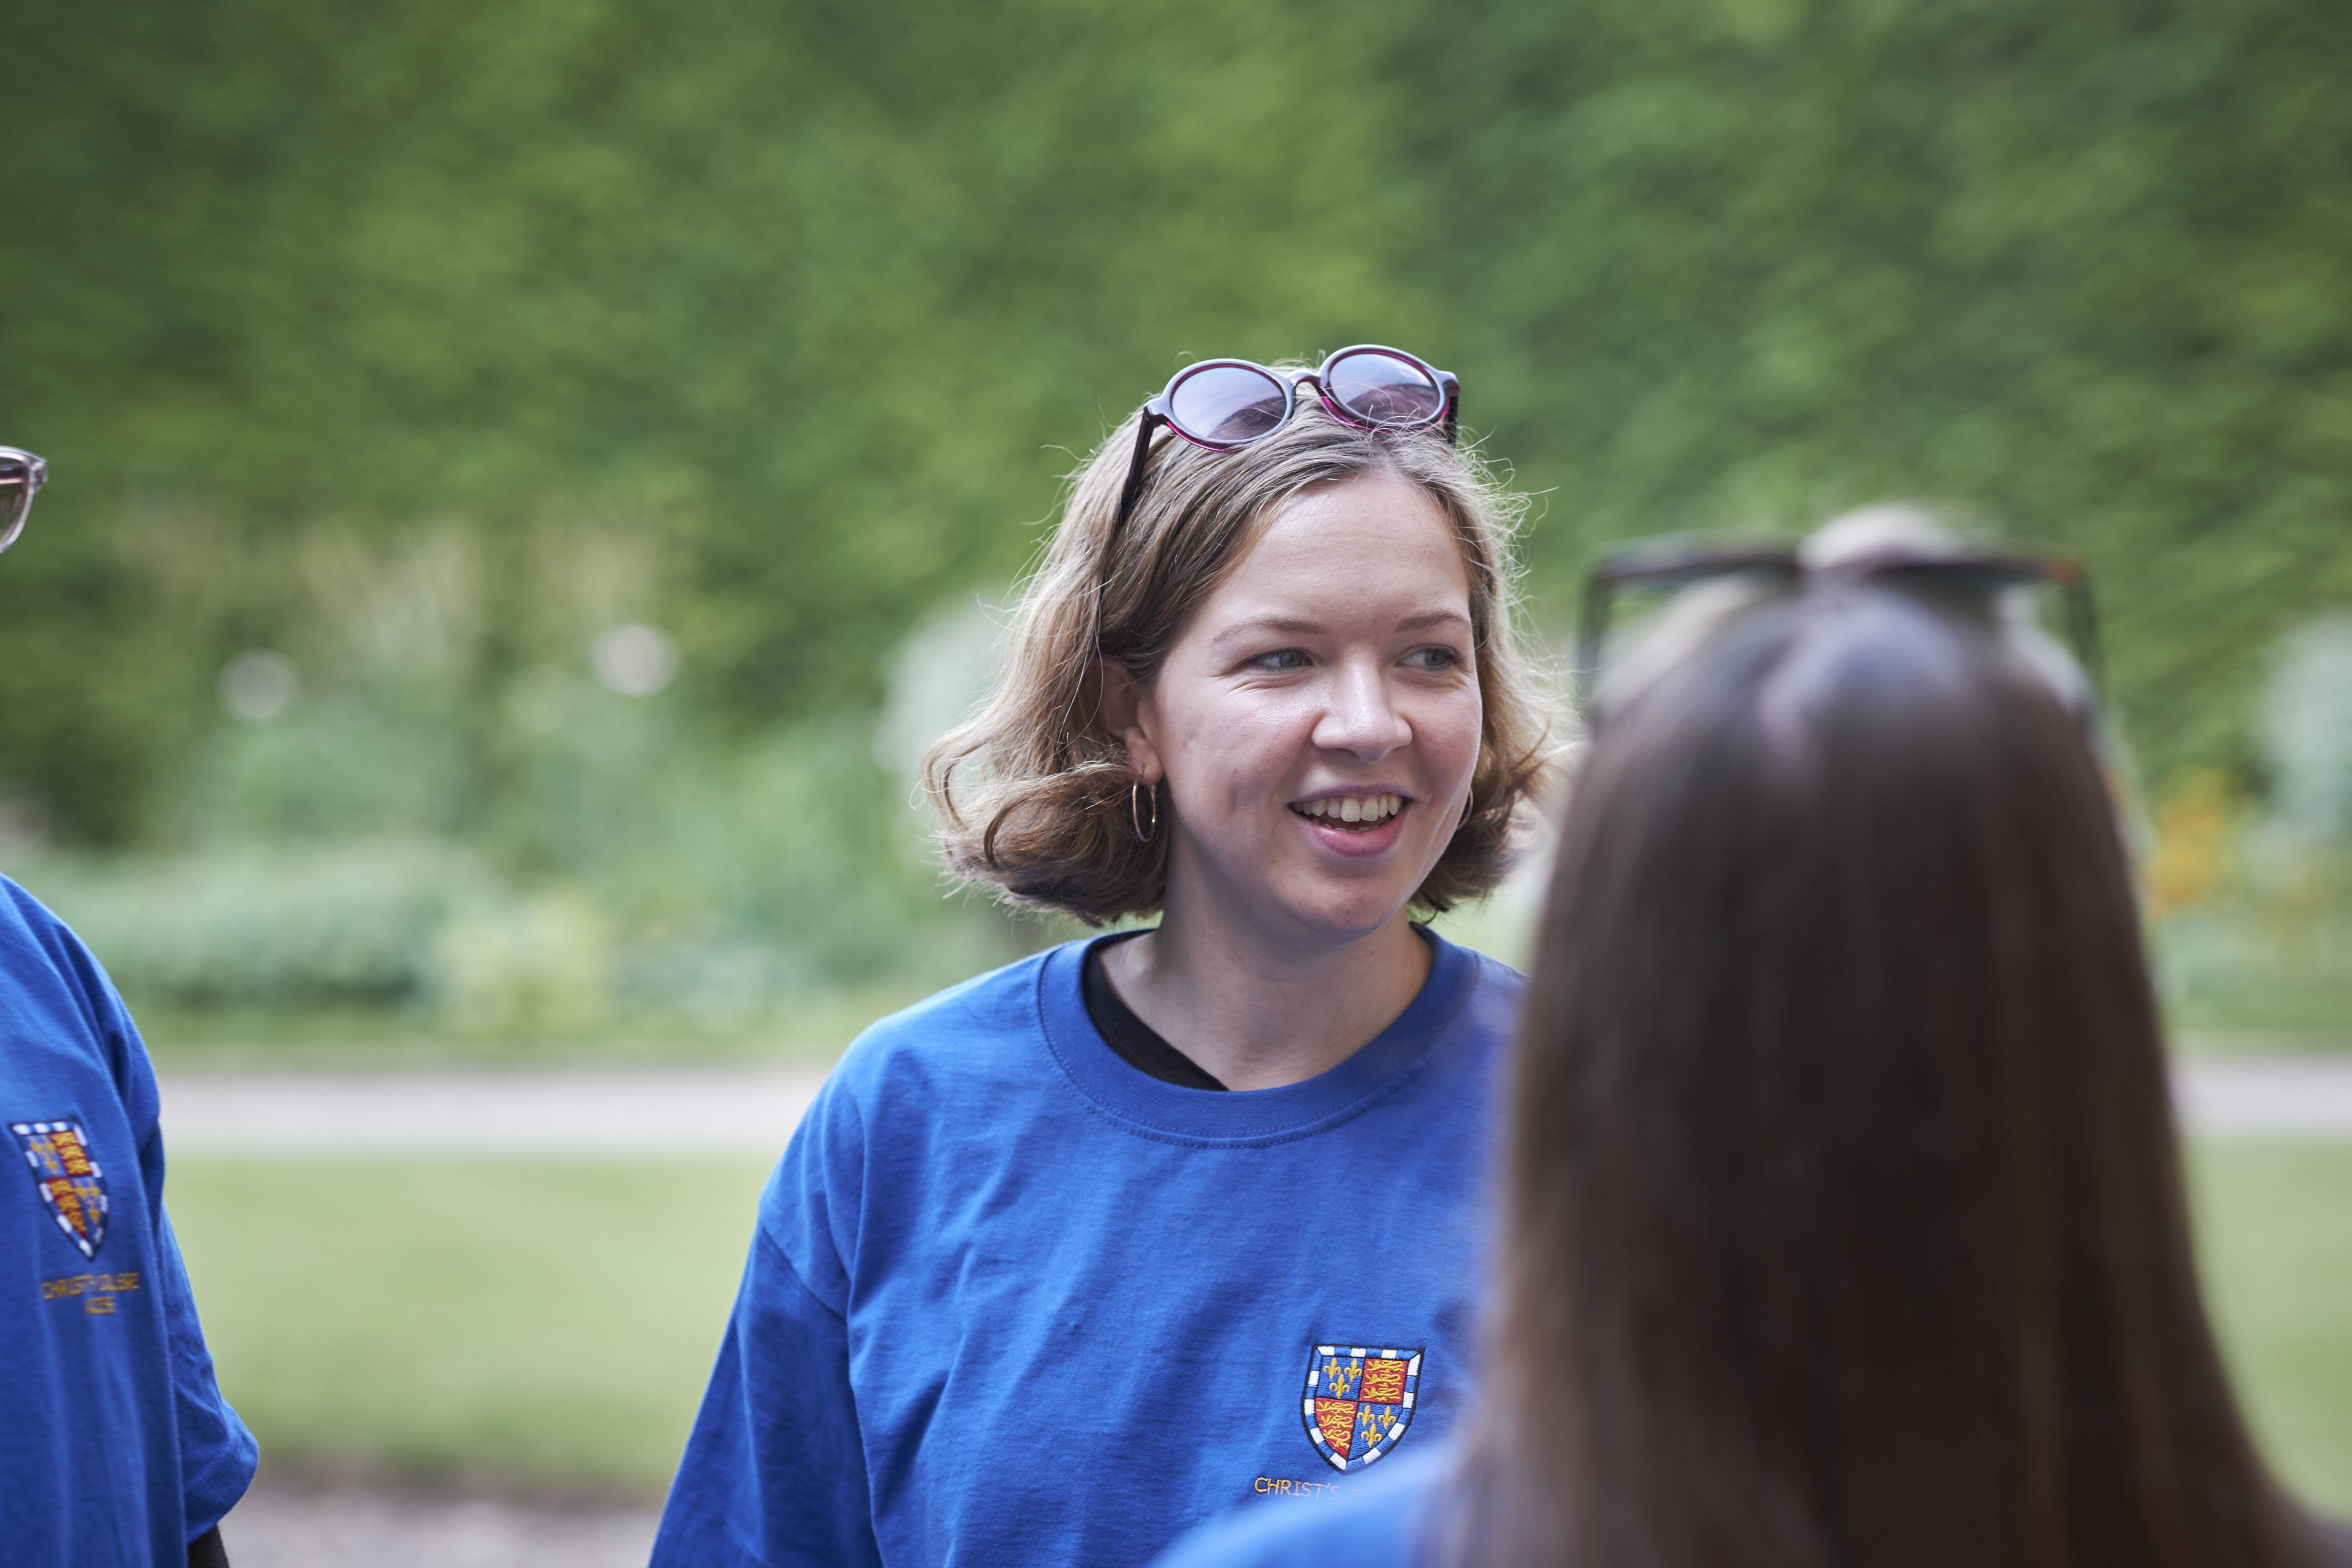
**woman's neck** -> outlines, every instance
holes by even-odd
[[[1105,971],[1122,1000],[1146,1023],[1229,1089],[1265,1089],[1303,1081],[1336,1066],[1374,1038],[1408,1007],[1429,976],[1433,953],[1402,910],[1372,931],[1331,944],[1280,943],[1223,921],[1186,918],[1186,911],[1171,906],[1157,931],[1103,951]]]

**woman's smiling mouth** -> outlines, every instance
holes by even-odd
[[[1346,832],[1363,833],[1377,830],[1410,804],[1406,797],[1391,792],[1357,796],[1329,796],[1291,804],[1290,808],[1296,814],[1315,820],[1318,825]]]

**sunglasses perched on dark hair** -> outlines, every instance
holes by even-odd
[[[2096,620],[2087,574],[2077,559],[2061,554],[2011,554],[1958,545],[1938,550],[1907,542],[1829,563],[1807,563],[1794,547],[1739,542],[1699,543],[1671,540],[1631,546],[1604,556],[1587,577],[1578,634],[1577,673],[1580,707],[1591,710],[1612,625],[1706,583],[1748,578],[1768,594],[1793,592],[1809,580],[1868,582],[1992,605],[2010,593],[2053,588],[2062,598],[2063,628],[2072,651],[2094,693],[2102,686]]]
[[[1440,427],[1449,443],[1456,438],[1459,380],[1402,350],[1363,343],[1337,351],[1313,371],[1283,371],[1238,359],[1208,360],[1186,366],[1145,406],[1112,531],[1122,526],[1139,496],[1153,433],[1163,425],[1192,445],[1213,451],[1231,451],[1272,435],[1288,424],[1299,406],[1302,389],[1311,389],[1332,418],[1359,429],[1396,432]]]
[[[47,479],[47,465],[41,458],[16,448],[0,446],[0,552],[9,548],[21,533],[35,497]]]

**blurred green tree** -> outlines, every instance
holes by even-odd
[[[1676,527],[1802,524],[1884,494],[1951,498],[2090,555],[2105,597],[2121,708],[2151,769],[2198,760],[2258,773],[2244,720],[2265,647],[2288,620],[2352,596],[2352,307],[2336,278],[2352,241],[2352,103],[2336,84],[2352,12],[2276,0],[2204,0],[2035,10],[1998,0],[1732,0],[1672,8],[1623,0],[1207,4],[1178,13],[1036,0],[979,8],[820,0],[457,4],[452,0],[121,2],[26,18],[0,115],[0,426],[58,466],[34,531],[0,570],[0,780],[82,840],[166,832],[168,784],[217,723],[214,679],[241,647],[288,647],[320,690],[343,679],[319,540],[383,552],[456,530],[483,561],[462,666],[438,677],[483,790],[497,791],[505,694],[534,668],[581,659],[584,613],[546,614],[561,541],[574,531],[646,541],[647,592],[685,650],[680,693],[735,733],[874,701],[887,648],[942,595],[1017,569],[1070,461],[1186,354],[1300,353],[1370,336],[1409,343],[1465,374],[1470,419],[1548,500],[1532,553],[1547,614],[1598,541]]]
[[[1801,527],[1889,494],[1959,502],[2014,531],[2084,552],[2103,596],[2116,703],[2149,773],[2199,761],[2260,774],[2246,717],[2278,632],[2317,606],[2352,602],[2352,299],[2339,280],[2352,241],[2352,110],[2338,64],[2352,54],[2352,10],[2280,0],[2204,0],[2034,8],[1995,0],[1730,0],[1677,7],[1613,0],[1550,6],[1474,0],[1444,9],[1411,7],[1383,67],[1416,106],[1400,129],[1426,242],[1422,273],[1449,307],[1443,351],[1475,372],[1474,412],[1549,503],[1534,547],[1538,584],[1556,587],[1600,541],[1690,527]]]
[[[1003,578],[1027,556],[1070,459],[1189,353],[1285,353],[1374,331],[1412,337],[1420,319],[1384,258],[1401,209],[1355,142],[1305,133],[1294,92],[1315,65],[1314,34],[1297,15],[1229,1],[1177,16],[1039,2],[993,8],[699,0],[667,8],[539,0],[488,9],[441,0],[318,6],[247,0],[198,8],[134,0],[120,8],[48,14],[0,110],[0,418],[58,468],[36,536],[0,575],[0,668],[33,651],[47,667],[0,689],[0,771],[45,791],[67,830],[102,837],[137,831],[140,795],[212,721],[212,677],[237,647],[299,637],[305,583],[282,562],[301,532],[326,525],[379,535],[459,520],[488,538],[479,693],[531,662],[530,538],[567,519],[656,534],[686,562],[667,607],[706,710],[741,727],[874,702],[887,647],[950,586]],[[202,526],[207,568],[171,577],[193,542],[164,536]]]

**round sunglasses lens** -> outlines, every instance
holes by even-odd
[[[1428,374],[1412,363],[1386,353],[1364,353],[1347,356],[1329,367],[1325,390],[1347,412],[1370,424],[1394,426],[1427,424],[1438,418],[1444,405],[1444,392]]]
[[[42,472],[36,460],[12,454],[0,458],[0,552],[8,548],[21,532]]]
[[[1181,382],[1171,397],[1170,409],[1175,424],[1184,434],[1200,441],[1220,445],[1240,445],[1271,433],[1283,423],[1287,408],[1286,388],[1268,374],[1244,366],[1222,365],[1202,370]]]

